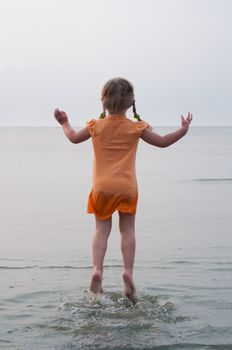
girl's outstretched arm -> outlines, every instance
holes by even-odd
[[[187,118],[185,119],[181,114],[181,119],[182,127],[175,131],[166,135],[162,136],[148,129],[149,128],[145,129],[141,136],[142,139],[146,142],[154,146],[164,148],[169,146],[176,142],[184,136],[187,132],[190,124],[192,120],[192,115],[189,111]]]
[[[68,120],[68,118],[65,112],[63,111],[59,111],[57,108],[54,112],[54,115],[56,119],[61,125],[66,136],[71,142],[76,144],[81,142],[85,141],[90,138],[91,135],[90,135],[87,127],[80,129],[82,130],[76,131],[71,127],[71,126]]]

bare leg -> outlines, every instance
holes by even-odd
[[[135,234],[135,214],[131,214],[123,213],[119,212],[119,225],[121,236],[121,248],[123,259],[124,271],[122,275],[124,283],[124,294],[129,298],[133,297],[135,293],[135,286],[133,280],[133,270],[135,254],[136,243]]]
[[[102,284],[103,264],[106,251],[108,238],[111,231],[112,222],[112,218],[105,220],[100,220],[95,217],[96,219],[96,230],[93,238],[92,245],[93,268],[93,273],[90,285],[90,290],[94,293],[103,293]]]

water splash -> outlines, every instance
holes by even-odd
[[[148,294],[140,294],[135,300],[130,300],[122,296],[121,293],[113,292],[106,293],[102,295],[94,296],[86,291],[83,296],[78,300],[64,302],[58,306],[56,318],[52,320],[49,324],[38,325],[39,327],[52,333],[67,334],[74,339],[63,347],[69,349],[75,348],[88,349],[124,349],[130,348],[137,349],[144,348],[144,344],[152,344],[156,343],[164,331],[166,340],[170,335],[167,326],[186,321],[186,317],[177,314],[175,305],[163,295],[156,296]]]

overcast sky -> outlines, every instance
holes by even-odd
[[[39,0],[0,0],[0,43],[1,47],[0,64],[0,126],[56,126],[52,111],[57,107],[67,112],[73,125],[84,125],[86,121],[99,115],[101,111],[100,94],[101,88],[105,81],[112,77],[123,76],[134,83],[137,109],[143,119],[154,125],[179,125],[180,115],[192,110],[194,117],[194,125],[232,125],[231,101],[232,83],[232,1],[228,0]]]

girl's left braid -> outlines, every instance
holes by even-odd
[[[100,114],[99,119],[104,119],[106,116],[106,110],[104,106],[104,103],[103,106],[103,112]],[[104,96],[105,98],[107,87],[105,87],[105,90],[102,94],[102,103],[103,101]]]
[[[138,115],[136,111],[135,100],[132,105],[134,116],[134,118],[138,120],[138,121],[142,121],[141,120],[139,113]]]

